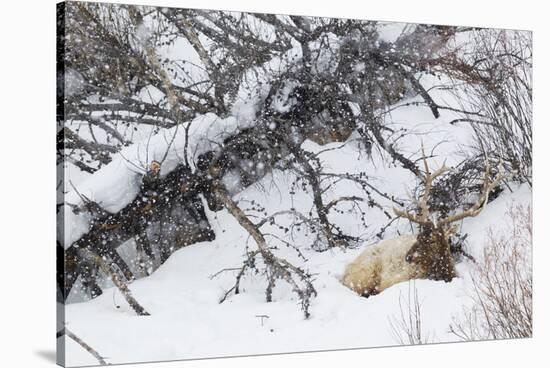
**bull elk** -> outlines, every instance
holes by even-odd
[[[394,213],[399,217],[405,218],[414,223],[419,225],[419,233],[415,235],[405,235],[383,241],[366,249],[346,268],[343,278],[343,284],[363,296],[374,295],[395,284],[413,279],[422,279],[443,280],[449,283],[456,275],[454,260],[451,253],[449,237],[457,231],[456,222],[468,217],[475,217],[482,211],[488,201],[489,193],[503,180],[503,171],[501,165],[495,178],[491,181],[491,171],[488,163],[486,163],[483,185],[478,199],[466,210],[447,216],[435,218],[430,212],[428,203],[433,181],[444,173],[450,170],[445,164],[434,172],[430,172],[426,158],[424,153],[423,158],[425,174],[422,179],[423,185],[423,195],[419,198],[412,198],[412,202],[416,205],[418,213],[414,214],[394,207]]]

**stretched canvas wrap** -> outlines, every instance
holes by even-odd
[[[526,31],[418,24],[97,3],[69,2],[58,4],[57,94],[58,230],[58,363],[67,367],[478,340],[531,337],[532,331],[531,203],[532,177],[532,34]]]

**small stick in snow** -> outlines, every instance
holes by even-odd
[[[269,319],[270,317],[267,315],[258,315],[254,316],[261,319],[261,326],[264,326],[264,320],[265,318]]]

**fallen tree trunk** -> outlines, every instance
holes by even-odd
[[[130,281],[134,278],[124,261],[118,254],[116,249],[125,242],[141,234],[152,223],[159,221],[176,206],[188,207],[193,206],[192,211],[202,213],[203,226],[199,230],[192,228],[185,238],[184,242],[179,245],[180,247],[200,241],[214,240],[214,234],[206,220],[201,202],[198,196],[200,180],[195,176],[189,176],[189,169],[183,165],[179,165],[175,170],[153,183],[155,195],[147,195],[152,189],[145,185],[138,196],[130,203],[117,213],[112,214],[105,211],[89,209],[100,205],[93,203],[86,204],[93,217],[89,231],[65,250],[65,267],[64,274],[58,275],[65,279],[58,284],[64,285],[65,299],[82,271],[80,266],[81,260],[75,250],[82,249],[90,250],[103,257],[108,258],[122,271],[126,279]],[[186,189],[182,190],[182,183],[187,183]]]
[[[116,213],[109,213],[101,208],[99,204],[86,200],[83,209],[92,215],[90,230],[66,249],[64,277],[70,280],[59,283],[65,286],[65,299],[69,293],[80,273],[78,256],[71,248],[86,249],[108,258],[123,271],[127,268],[123,261],[113,253],[124,243],[142,234],[151,224],[163,221],[176,206],[189,209],[188,213],[193,212],[199,214],[192,221],[200,225],[186,231],[179,237],[177,246],[161,257],[161,263],[175,250],[187,245],[202,241],[210,241],[216,238],[206,217],[200,196],[204,196],[210,210],[219,211],[228,204],[218,197],[214,182],[219,182],[225,174],[232,170],[236,170],[244,187],[251,185],[270,171],[278,161],[292,151],[288,144],[288,140],[296,126],[296,110],[285,114],[267,110],[262,112],[257,125],[243,130],[224,140],[221,151],[210,151],[198,156],[196,163],[197,170],[193,173],[188,166],[182,163],[164,177],[159,177],[154,180],[143,180],[144,184],[135,199]],[[299,147],[304,140],[313,136],[317,137],[318,132],[309,125],[300,127],[292,145]],[[254,171],[242,167],[241,162],[247,160],[256,164],[260,163],[264,170]],[[332,136],[327,136],[328,141],[345,140],[346,136]],[[350,131],[355,128],[355,120],[349,119]],[[128,282],[132,277],[126,271]],[[272,129],[272,124],[276,124],[276,128]],[[307,95],[315,96],[314,92]],[[304,106],[308,101],[303,101]]]

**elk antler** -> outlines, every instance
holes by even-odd
[[[461,220],[467,217],[475,217],[482,211],[486,204],[488,200],[489,193],[501,182],[504,177],[503,169],[502,164],[499,164],[498,174],[494,180],[490,183],[490,166],[486,160],[486,166],[483,185],[478,201],[467,210],[463,212],[438,220],[438,227],[443,225],[447,225],[454,222]]]
[[[426,224],[429,220],[429,210],[428,203],[429,197],[432,187],[433,180],[445,172],[450,170],[450,168],[446,166],[445,161],[441,167],[433,172],[430,172],[423,144],[422,147],[422,157],[425,171],[425,175],[423,179],[424,185],[424,192],[420,200],[413,197],[412,201],[417,205],[420,210],[420,214],[416,215],[411,214],[396,208],[394,208],[394,212],[398,217],[402,217],[419,224]]]

